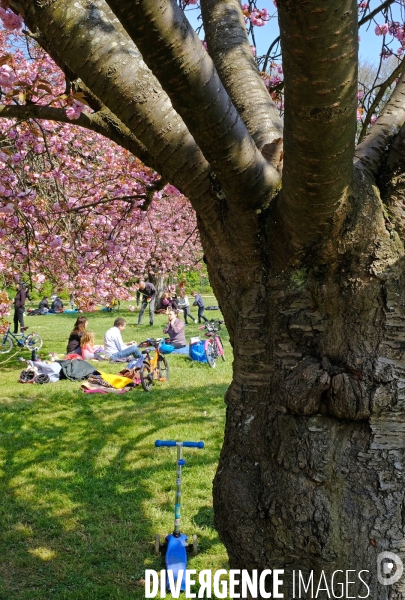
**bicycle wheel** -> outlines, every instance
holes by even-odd
[[[159,355],[158,359],[158,363],[157,367],[159,371],[159,379],[167,381],[168,380],[170,375],[170,371],[168,363],[166,357]]]
[[[3,336],[0,340],[0,354],[4,354],[10,352],[13,346],[13,342],[11,338],[7,336]]]
[[[151,391],[151,390],[153,386],[153,373],[151,373],[151,371],[150,367],[147,363],[143,363],[140,370],[140,376],[141,382],[143,389],[147,392]]]
[[[34,349],[38,350],[42,347],[43,343],[42,339],[38,334],[34,333],[29,335],[28,335],[25,341],[25,347],[30,350]]]
[[[213,343],[211,340],[207,340],[205,346],[205,352],[207,360],[208,365],[212,368],[215,368],[216,364],[216,358],[214,350]]]

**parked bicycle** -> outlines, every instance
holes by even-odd
[[[208,364],[211,368],[215,368],[218,356],[221,356],[222,360],[225,361],[225,356],[221,339],[217,332],[221,329],[221,325],[225,322],[222,320],[211,320],[204,325],[198,328],[201,330],[204,329],[206,330],[205,336],[209,339],[205,339],[204,349]]]
[[[7,322],[4,328],[0,332],[0,354],[4,354],[10,352],[14,345],[18,347],[32,351],[33,350],[39,350],[43,344],[42,338],[34,332],[27,334],[24,332],[17,334],[11,333],[10,326]]]
[[[163,338],[149,338],[137,346],[140,348],[145,348],[145,350],[141,350],[145,357],[140,372],[141,383],[144,390],[148,392],[152,389],[154,380],[167,381],[170,375],[169,366],[166,358],[160,351],[160,346]]]

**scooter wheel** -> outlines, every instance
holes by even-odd
[[[160,534],[156,534],[155,536],[155,540],[154,553],[155,555],[159,555],[160,553]]]
[[[192,541],[192,555],[195,556],[198,554],[198,548],[197,535],[195,534],[193,534]]]

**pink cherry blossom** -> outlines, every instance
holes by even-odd
[[[6,89],[8,89],[12,85],[15,80],[15,76],[10,66],[6,64],[2,66],[0,66],[0,86]]]
[[[385,35],[389,32],[388,31],[389,28],[387,23],[385,23],[381,25],[377,25],[375,28],[375,34],[379,36],[381,35]]]
[[[10,10],[0,7],[0,18],[2,22],[5,29],[9,31],[20,30],[22,26],[23,20],[21,16],[16,14]]]

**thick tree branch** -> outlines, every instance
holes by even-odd
[[[210,55],[214,62],[222,82],[260,151],[264,145],[282,137],[283,126],[277,110],[259,73],[251,49],[239,0],[201,0],[201,6],[205,35]],[[250,102],[245,102],[248,96]]]
[[[372,19],[383,10],[393,4],[396,0],[387,0],[384,2],[368,14],[362,18],[358,22],[358,26],[359,28]],[[280,35],[274,39],[269,48],[266,54],[263,69],[264,70],[266,69],[272,50],[276,44],[280,42]]]
[[[400,76],[404,68],[403,61],[401,62],[386,80],[382,84],[378,86],[379,89],[375,97],[373,102],[370,107],[365,118],[359,137],[358,143],[361,143],[366,134],[368,126],[370,125],[372,115],[378,106],[382,99],[387,88],[391,86],[395,79]]]
[[[285,117],[283,185],[280,217],[295,247],[305,247],[325,236],[336,211],[348,192],[351,180],[356,124],[357,94],[357,54],[358,46],[357,23],[357,5],[355,0],[343,0],[339,5],[313,0],[292,5],[288,0],[280,0],[278,4],[285,88]]]
[[[195,142],[158,82],[146,66],[137,48],[120,27],[116,28],[113,23],[114,17],[106,4],[100,0],[57,0],[51,3],[33,3],[28,0],[22,0],[21,4],[25,12],[25,20],[32,31],[40,30],[47,40],[50,48],[54,48],[58,55],[62,56],[71,69],[113,113],[117,114],[138,140],[145,146],[152,157],[153,163],[149,162],[165,179],[169,180],[191,200],[196,208],[200,208],[200,198],[210,196],[209,166]]]
[[[113,11],[124,24],[127,32],[140,49],[145,61],[157,77],[171,99],[176,110],[181,115],[215,172],[226,194],[232,195],[233,203],[245,205],[260,189],[263,200],[268,200],[279,181],[279,174],[260,154],[243,121],[233,105],[219,78],[213,63],[185,16],[174,0],[138,0],[134,1],[107,0]]]
[[[379,185],[382,199],[388,210],[389,219],[387,216],[386,225],[389,230],[394,225],[403,242],[405,239],[405,180],[404,176],[405,170],[405,126],[403,126],[395,136],[384,161],[384,168],[382,171],[382,176],[379,180]]]
[[[357,147],[355,154],[355,165],[366,170],[373,176],[377,175],[381,166],[386,147],[399,130],[405,124],[405,73],[404,71],[394,91],[379,117],[371,129],[369,133]]]
[[[83,112],[78,119],[73,121],[68,118],[64,109],[34,104],[27,105],[0,105],[0,118],[11,118],[22,120],[31,118],[48,120],[80,126],[100,134],[116,143],[130,152],[146,164],[152,168],[152,161],[150,155],[145,148],[118,119],[114,119],[114,115],[110,114],[109,111],[91,114]]]

